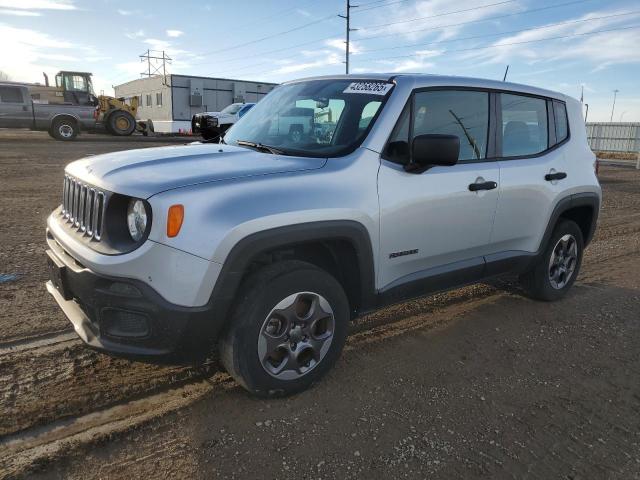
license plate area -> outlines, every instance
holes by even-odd
[[[72,298],[69,292],[66,279],[66,272],[67,268],[51,251],[47,250],[47,265],[49,272],[49,278],[56,289],[62,296],[66,300],[71,300]]]

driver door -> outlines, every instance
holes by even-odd
[[[490,253],[491,236],[498,198],[499,164],[486,158],[491,136],[489,131],[490,93],[481,91],[465,90],[426,90],[414,93],[397,124],[381,162],[378,180],[380,211],[380,267],[378,284],[383,293],[402,292],[401,296],[412,296],[480,278],[484,269],[483,255]],[[403,168],[411,160],[409,148],[414,137],[423,134],[445,134],[458,136],[460,140],[460,151],[458,163],[452,166],[434,166],[421,173],[410,173]],[[496,187],[475,191],[470,190],[471,184],[489,184],[495,181]]]

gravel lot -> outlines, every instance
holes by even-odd
[[[578,282],[566,299],[551,305],[527,300],[509,278],[391,307],[355,323],[343,358],[324,381],[311,390],[288,399],[264,401],[251,398],[211,362],[202,366],[161,366],[113,358],[85,349],[44,291],[44,228],[46,216],[59,202],[64,164],[85,155],[186,141],[182,139],[122,139],[88,134],[75,143],[56,143],[43,133],[0,131],[0,199],[5,214],[0,236],[0,274],[18,274],[17,280],[0,284],[0,478],[27,476],[37,478],[297,478],[640,478],[640,172],[629,168],[602,167],[601,176],[605,199],[595,240],[588,249]]]

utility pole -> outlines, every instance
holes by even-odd
[[[346,20],[346,41],[345,56],[346,74],[349,74],[349,66],[350,44],[350,32],[357,30],[358,29],[351,29],[350,26],[351,9],[359,7],[356,5],[351,5],[350,0],[347,0],[346,5],[346,15],[337,15]]]
[[[617,94],[619,91],[620,90],[616,89],[613,91],[614,93],[613,103],[611,115],[610,122],[613,122],[613,118],[615,107],[615,105]]]
[[[142,62],[147,62],[147,71],[141,73],[141,76],[151,77],[153,75],[158,75],[162,74],[162,75],[166,83],[166,64],[172,62],[172,59],[166,54],[164,50],[161,52],[163,56],[159,56],[159,52],[147,50],[147,52],[139,56]]]

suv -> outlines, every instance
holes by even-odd
[[[203,143],[111,153],[75,161],[65,168],[63,202],[48,218],[47,236],[50,277],[47,287],[82,339],[92,347],[120,354],[158,356],[180,352],[205,352],[217,345],[224,368],[249,391],[265,397],[302,391],[328,371],[340,355],[351,319],[396,302],[509,273],[519,274],[526,292],[533,298],[549,301],[561,298],[576,281],[585,247],[593,237],[602,196],[578,101],[551,91],[504,82],[432,75],[370,75],[321,77],[290,82],[276,88],[228,131],[222,144]],[[292,108],[314,108],[314,128],[294,140],[286,129],[271,128]]]
[[[224,108],[221,112],[206,112],[195,114],[192,118],[192,134],[200,133],[204,140],[216,140],[222,135],[240,118],[246,114],[256,103],[234,103]]]

